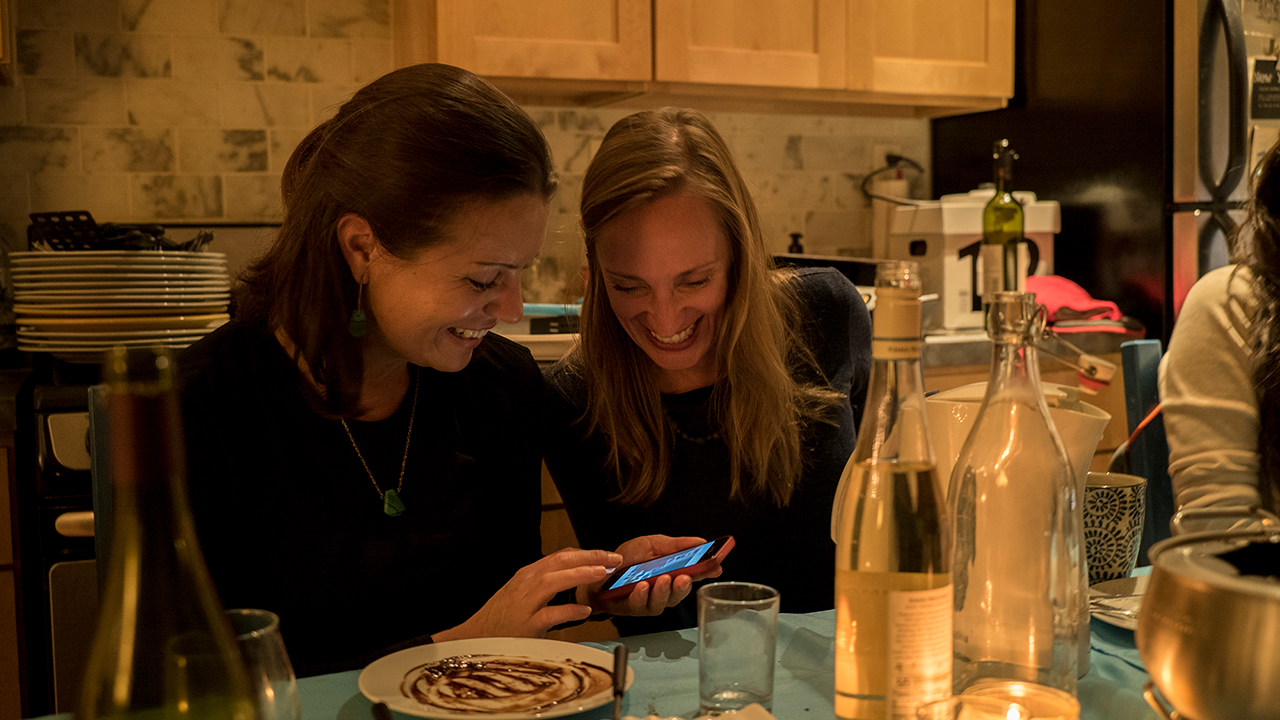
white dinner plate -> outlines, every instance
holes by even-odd
[[[207,332],[204,328],[180,328],[145,330],[108,330],[78,331],[20,328],[17,332],[18,340],[25,340],[34,344],[42,342],[69,340],[93,340],[106,341],[114,339],[138,339],[175,337]]]
[[[208,292],[230,291],[230,281],[224,278],[210,276],[202,279],[168,279],[163,277],[151,279],[117,280],[32,280],[15,281],[13,285],[15,293],[34,292],[56,292],[60,293],[122,291],[141,289],[163,289]]]
[[[34,317],[18,318],[17,323],[19,328],[52,329],[67,331],[106,331],[153,330],[192,328],[216,328],[228,320],[229,314],[211,314],[125,317],[54,317],[46,318]]]
[[[204,329],[189,329],[181,334],[172,334],[162,337],[102,337],[91,340],[67,340],[67,338],[34,338],[18,333],[18,345],[37,346],[44,348],[57,348],[61,350],[103,350],[114,345],[172,345],[177,342],[188,346],[210,333]]]
[[[186,253],[179,255],[168,253],[139,251],[131,254],[113,252],[86,254],[71,252],[28,253],[10,253],[10,261],[14,267],[32,268],[39,267],[74,267],[88,265],[106,264],[125,266],[146,266],[156,264],[185,264],[202,266],[209,265],[226,264],[226,256],[222,253]]]
[[[37,305],[15,306],[18,317],[18,324],[28,324],[28,321],[41,318],[106,318],[140,316],[163,316],[220,313],[226,313],[228,303],[199,304],[188,307],[158,307],[154,304],[148,303],[133,307],[110,306],[103,308],[68,308],[58,305]]]
[[[50,272],[26,273],[15,270],[11,271],[15,286],[50,284],[73,282],[97,282],[111,284],[142,281],[161,282],[186,282],[191,281],[214,282],[230,282],[225,268],[210,268],[203,271],[174,271],[139,272],[137,268],[131,268],[126,271],[114,272],[89,271],[85,272]]]
[[[52,274],[87,273],[202,273],[206,274],[227,273],[227,263],[194,263],[190,260],[172,261],[168,260],[152,261],[152,263],[104,263],[98,260],[91,263],[71,265],[9,265],[14,277],[25,278],[45,277]]]
[[[1101,601],[1108,607],[1129,611],[1135,614],[1139,612],[1150,576],[1145,575],[1102,582],[1090,587],[1088,597],[1089,601]],[[1091,616],[1108,624],[1128,630],[1137,630],[1137,617],[1129,617],[1096,612],[1091,612]]]
[[[210,302],[172,302],[157,300],[143,302],[127,301],[91,303],[61,303],[49,305],[21,305],[15,304],[14,309],[18,315],[77,315],[81,311],[105,311],[99,314],[110,315],[112,310],[145,310],[155,315],[172,314],[189,314],[199,312],[220,312],[228,306],[226,300]],[[50,308],[68,312],[45,312]]]
[[[130,258],[142,256],[151,257],[165,257],[175,259],[220,259],[225,260],[225,253],[210,251],[150,250],[72,250],[68,251],[16,251],[8,253],[10,257],[24,262],[43,259],[49,261],[55,261],[59,258]]]
[[[114,347],[153,347],[157,345],[168,347],[186,347],[200,341],[203,336],[182,337],[167,337],[161,340],[124,340],[117,342],[66,342],[52,343],[48,342],[32,343],[18,341],[18,350],[25,352],[84,352],[84,354],[99,354],[107,351]]]
[[[598,707],[612,701],[612,671],[614,659],[611,653],[577,644],[545,639],[515,638],[481,638],[437,643],[410,648],[376,660],[362,671],[358,680],[360,691],[373,702],[384,702],[393,710],[409,715],[444,720],[465,719],[474,720],[519,720],[565,716]],[[603,684],[598,681],[591,685],[599,688],[553,706],[534,711],[479,710],[464,712],[427,705],[407,696],[401,689],[407,676],[414,675],[424,665],[452,657],[490,655],[500,659],[529,660],[553,663],[570,663],[590,665],[604,672]],[[634,671],[628,666],[626,686],[630,687],[634,679]]]
[[[229,300],[229,292],[196,292],[162,289],[138,289],[125,292],[95,291],[89,294],[66,295],[59,293],[15,293],[15,303],[57,304],[62,306],[83,305],[87,303],[150,302],[225,302]]]
[[[137,293],[137,295],[162,295],[175,292],[183,293],[194,292],[230,292],[230,283],[213,279],[200,284],[191,284],[179,282],[164,282],[145,284],[121,283],[92,283],[90,287],[86,287],[67,283],[41,283],[36,286],[25,283],[13,283],[14,296],[28,295],[66,297],[79,297],[101,295],[118,295],[118,293]]]

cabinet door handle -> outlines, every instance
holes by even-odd
[[[63,513],[55,519],[55,529],[61,535],[67,537],[94,537],[94,513],[90,511],[73,511]]]

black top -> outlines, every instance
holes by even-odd
[[[585,437],[580,418],[585,412],[585,391],[580,376],[560,366],[548,372],[549,440],[546,459],[582,547],[614,548],[630,537],[647,534],[694,535],[710,539],[732,534],[737,544],[725,561],[720,579],[763,583],[779,589],[783,612],[808,612],[833,608],[835,551],[830,535],[830,520],[835,490],[854,443],[866,393],[870,364],[870,317],[858,291],[844,276],[828,268],[798,269],[800,304],[805,312],[802,333],[830,385],[850,398],[836,407],[838,424],[812,423],[802,434],[806,469],[788,505],[779,509],[771,498],[753,494],[729,499],[729,449],[717,435],[707,406],[712,387],[663,396],[664,406],[676,429],[671,475],[660,499],[648,506],[626,505],[613,501],[619,490],[618,478],[605,468],[608,447],[602,436]],[[655,618],[615,618],[615,623],[624,635],[696,626],[696,600],[693,592],[682,604]],[[796,372],[807,381],[820,381],[809,372]]]
[[[474,352],[472,362],[457,374],[413,367],[420,388],[402,490],[404,514],[390,518],[340,421],[323,417],[309,407],[305,381],[267,328],[231,322],[180,355],[192,504],[202,549],[224,606],[274,610],[299,677],[361,666],[395,646],[428,641],[427,635],[460,624],[476,611],[521,567],[540,558],[539,413],[542,387],[537,367],[526,349],[491,333]],[[378,422],[347,421],[355,440],[380,488],[395,488],[404,451],[413,394],[412,388],[398,411]]]

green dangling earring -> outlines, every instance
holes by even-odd
[[[367,323],[366,314],[361,305],[363,282],[358,285],[357,306],[352,312],[350,318],[348,326],[348,331],[351,336],[357,338],[361,338],[367,334]]]

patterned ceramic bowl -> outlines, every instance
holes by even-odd
[[[1089,472],[1085,489],[1084,508],[1084,536],[1090,586],[1109,580],[1129,577],[1135,566],[1141,542],[1145,512],[1146,479],[1138,476],[1118,473]]]

